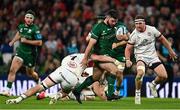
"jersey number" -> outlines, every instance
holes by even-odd
[[[72,56],[71,60],[73,60],[78,56]]]

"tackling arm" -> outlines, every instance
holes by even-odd
[[[102,55],[98,55],[92,54],[91,57],[91,59],[95,61],[106,62],[111,62],[113,63],[117,60],[111,57]]]
[[[87,47],[85,51],[85,54],[83,60],[82,59],[82,64],[86,65],[87,64],[89,55],[94,45],[96,44],[97,40],[92,38],[91,37]]]

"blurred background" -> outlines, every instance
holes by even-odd
[[[36,12],[35,24],[39,25],[43,39],[43,43],[36,67],[36,71],[41,75],[48,74],[58,67],[63,57],[69,54],[80,52],[84,52],[87,44],[85,40],[87,35],[91,29],[93,25],[97,22],[97,16],[102,15],[108,10],[113,8],[119,11],[119,20],[125,23],[131,33],[134,28],[133,19],[138,14],[143,14],[146,18],[146,24],[155,26],[170,42],[173,48],[176,52],[179,57],[180,53],[180,10],[179,3],[180,5],[180,0],[1,0],[0,9],[0,75],[7,75],[12,57],[18,44],[17,41],[13,47],[8,46],[9,41],[13,38],[16,32],[17,27],[18,23],[23,22],[25,12],[29,9],[31,9]],[[158,42],[157,41],[156,46],[161,56],[163,63],[169,66],[172,70],[170,74],[173,74],[173,77],[180,77],[180,65],[179,60],[172,62],[169,57],[167,49]],[[125,75],[134,75],[135,71],[134,66],[133,68],[125,72]],[[147,70],[147,76],[153,76],[152,70]]]

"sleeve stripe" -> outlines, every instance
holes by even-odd
[[[97,34],[96,36],[93,32],[91,32],[94,37],[98,38]]]
[[[127,44],[134,45],[134,43],[127,42],[129,43]]]
[[[162,34],[161,34],[156,38],[159,39],[160,38]]]

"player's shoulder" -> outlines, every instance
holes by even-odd
[[[104,21],[97,23],[92,27],[97,28],[102,27],[106,24],[103,22]]]
[[[18,24],[18,27],[24,27],[25,25],[25,23],[21,22]]]
[[[125,24],[123,22],[119,21],[116,23],[116,26],[125,26]]]
[[[137,32],[135,28],[130,35],[130,37],[135,36]]]
[[[150,25],[146,25],[146,28],[147,30],[150,29],[148,30],[155,29],[155,27]]]
[[[32,24],[31,27],[35,29],[39,29],[39,26],[35,24]]]

